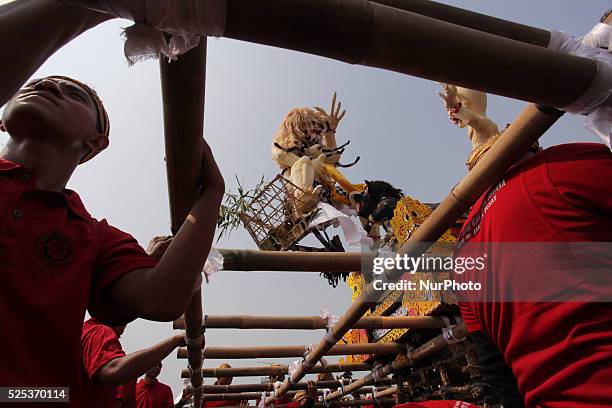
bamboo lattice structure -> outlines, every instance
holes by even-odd
[[[205,315],[203,325],[208,329],[274,329],[297,330],[315,330],[328,328],[328,318],[317,316],[298,317],[296,316],[260,316],[238,315],[215,316]],[[409,328],[416,329],[437,328],[441,328],[445,327],[445,323],[441,318],[429,316],[370,316],[362,318],[354,324],[353,329],[386,329]],[[184,318],[183,317],[173,323],[173,329],[185,329]]]
[[[400,355],[394,362],[379,369],[374,370],[373,372],[339,390],[329,394],[326,397],[327,400],[332,400],[351,393],[365,386],[376,383],[377,379],[383,378],[397,371],[407,367],[449,346],[443,335],[439,335],[415,349],[410,351],[405,355]],[[462,323],[452,328],[452,331],[455,338],[464,338],[467,334],[467,328]]]
[[[315,54],[351,63],[381,68],[496,94],[557,107],[567,106],[584,93],[592,83],[596,70],[594,61],[545,49],[549,35],[546,31],[499,21],[489,17],[420,1],[390,0],[371,2],[364,0],[297,0],[290,3],[277,0],[262,0],[255,2],[228,0],[228,16],[225,36],[231,38]],[[427,220],[398,252],[417,257],[442,235],[511,164],[559,118],[559,112],[528,105],[488,153],[435,210]],[[291,377],[291,383],[298,383],[323,356],[332,352],[336,342],[356,324],[377,297],[377,293],[370,284],[329,333],[306,357],[305,361]],[[446,346],[444,339],[437,337],[377,373],[381,375],[411,364]],[[188,335],[203,322],[201,316],[195,321],[197,311],[186,315]],[[247,394],[206,395],[205,400],[228,399],[246,399]],[[399,278],[397,270],[385,272],[385,281],[392,282]],[[190,364],[197,364],[200,351],[189,349]],[[275,397],[288,394],[289,382],[284,382]],[[192,383],[197,387],[203,373],[198,370],[192,377]],[[465,328],[461,325],[454,327],[456,337],[465,336]],[[321,30],[313,30],[303,21],[317,21]],[[350,386],[357,387],[372,380],[367,376]],[[235,358],[228,347],[219,358]],[[429,6],[429,12],[415,9],[414,5]],[[180,219],[173,210],[173,230],[179,225],[175,221]],[[259,355],[251,348],[248,355]],[[337,398],[339,394],[331,394],[330,399]],[[266,400],[267,405],[273,401],[271,397]]]

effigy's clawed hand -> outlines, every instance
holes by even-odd
[[[448,111],[456,110],[462,104],[458,96],[457,86],[441,83],[442,88],[442,92],[438,92],[438,95],[444,100],[445,106]]]
[[[336,104],[337,100],[337,94],[338,93],[334,92],[331,105],[330,112],[329,114],[323,109],[320,107],[314,107],[315,110],[321,114],[323,120],[325,120],[328,127],[327,131],[335,131],[340,121],[346,115],[346,110],[341,110],[341,101]]]

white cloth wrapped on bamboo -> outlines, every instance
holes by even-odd
[[[599,23],[588,33],[582,37],[572,37],[562,32],[552,31],[548,48],[577,56],[595,59],[597,70],[595,78],[589,88],[569,106],[559,108],[570,113],[587,115],[585,127],[595,133],[612,151],[612,27],[606,24]]]
[[[222,36],[225,30],[227,15],[227,0],[61,0],[68,4],[97,11],[132,20],[136,23],[124,31],[126,41],[124,49],[125,56],[130,64],[149,58],[157,58],[160,54],[173,59],[197,46],[202,36]],[[171,36],[168,41],[165,34]]]

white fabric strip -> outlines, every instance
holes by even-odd
[[[605,24],[599,23],[588,33],[583,37],[572,37],[562,32],[552,31],[548,48],[570,54],[595,60],[597,69],[596,75],[591,85],[579,98],[569,105],[560,109],[570,113],[587,115],[586,127],[594,133],[612,150],[612,53],[610,48],[612,43],[612,27]]]
[[[223,36],[227,20],[227,0],[61,0],[68,4],[103,12],[118,17],[127,18],[137,23],[125,30],[124,34],[126,41],[124,52],[130,64],[149,58],[156,58],[161,54],[172,60],[198,45],[201,36]],[[171,36],[168,42],[162,32]]]

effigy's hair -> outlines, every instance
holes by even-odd
[[[320,122],[320,115],[315,110],[308,108],[294,108],[286,115],[277,132],[274,138],[274,142],[286,149],[293,147],[302,142],[307,142],[308,136],[305,131],[307,128],[311,127],[313,122]]]

